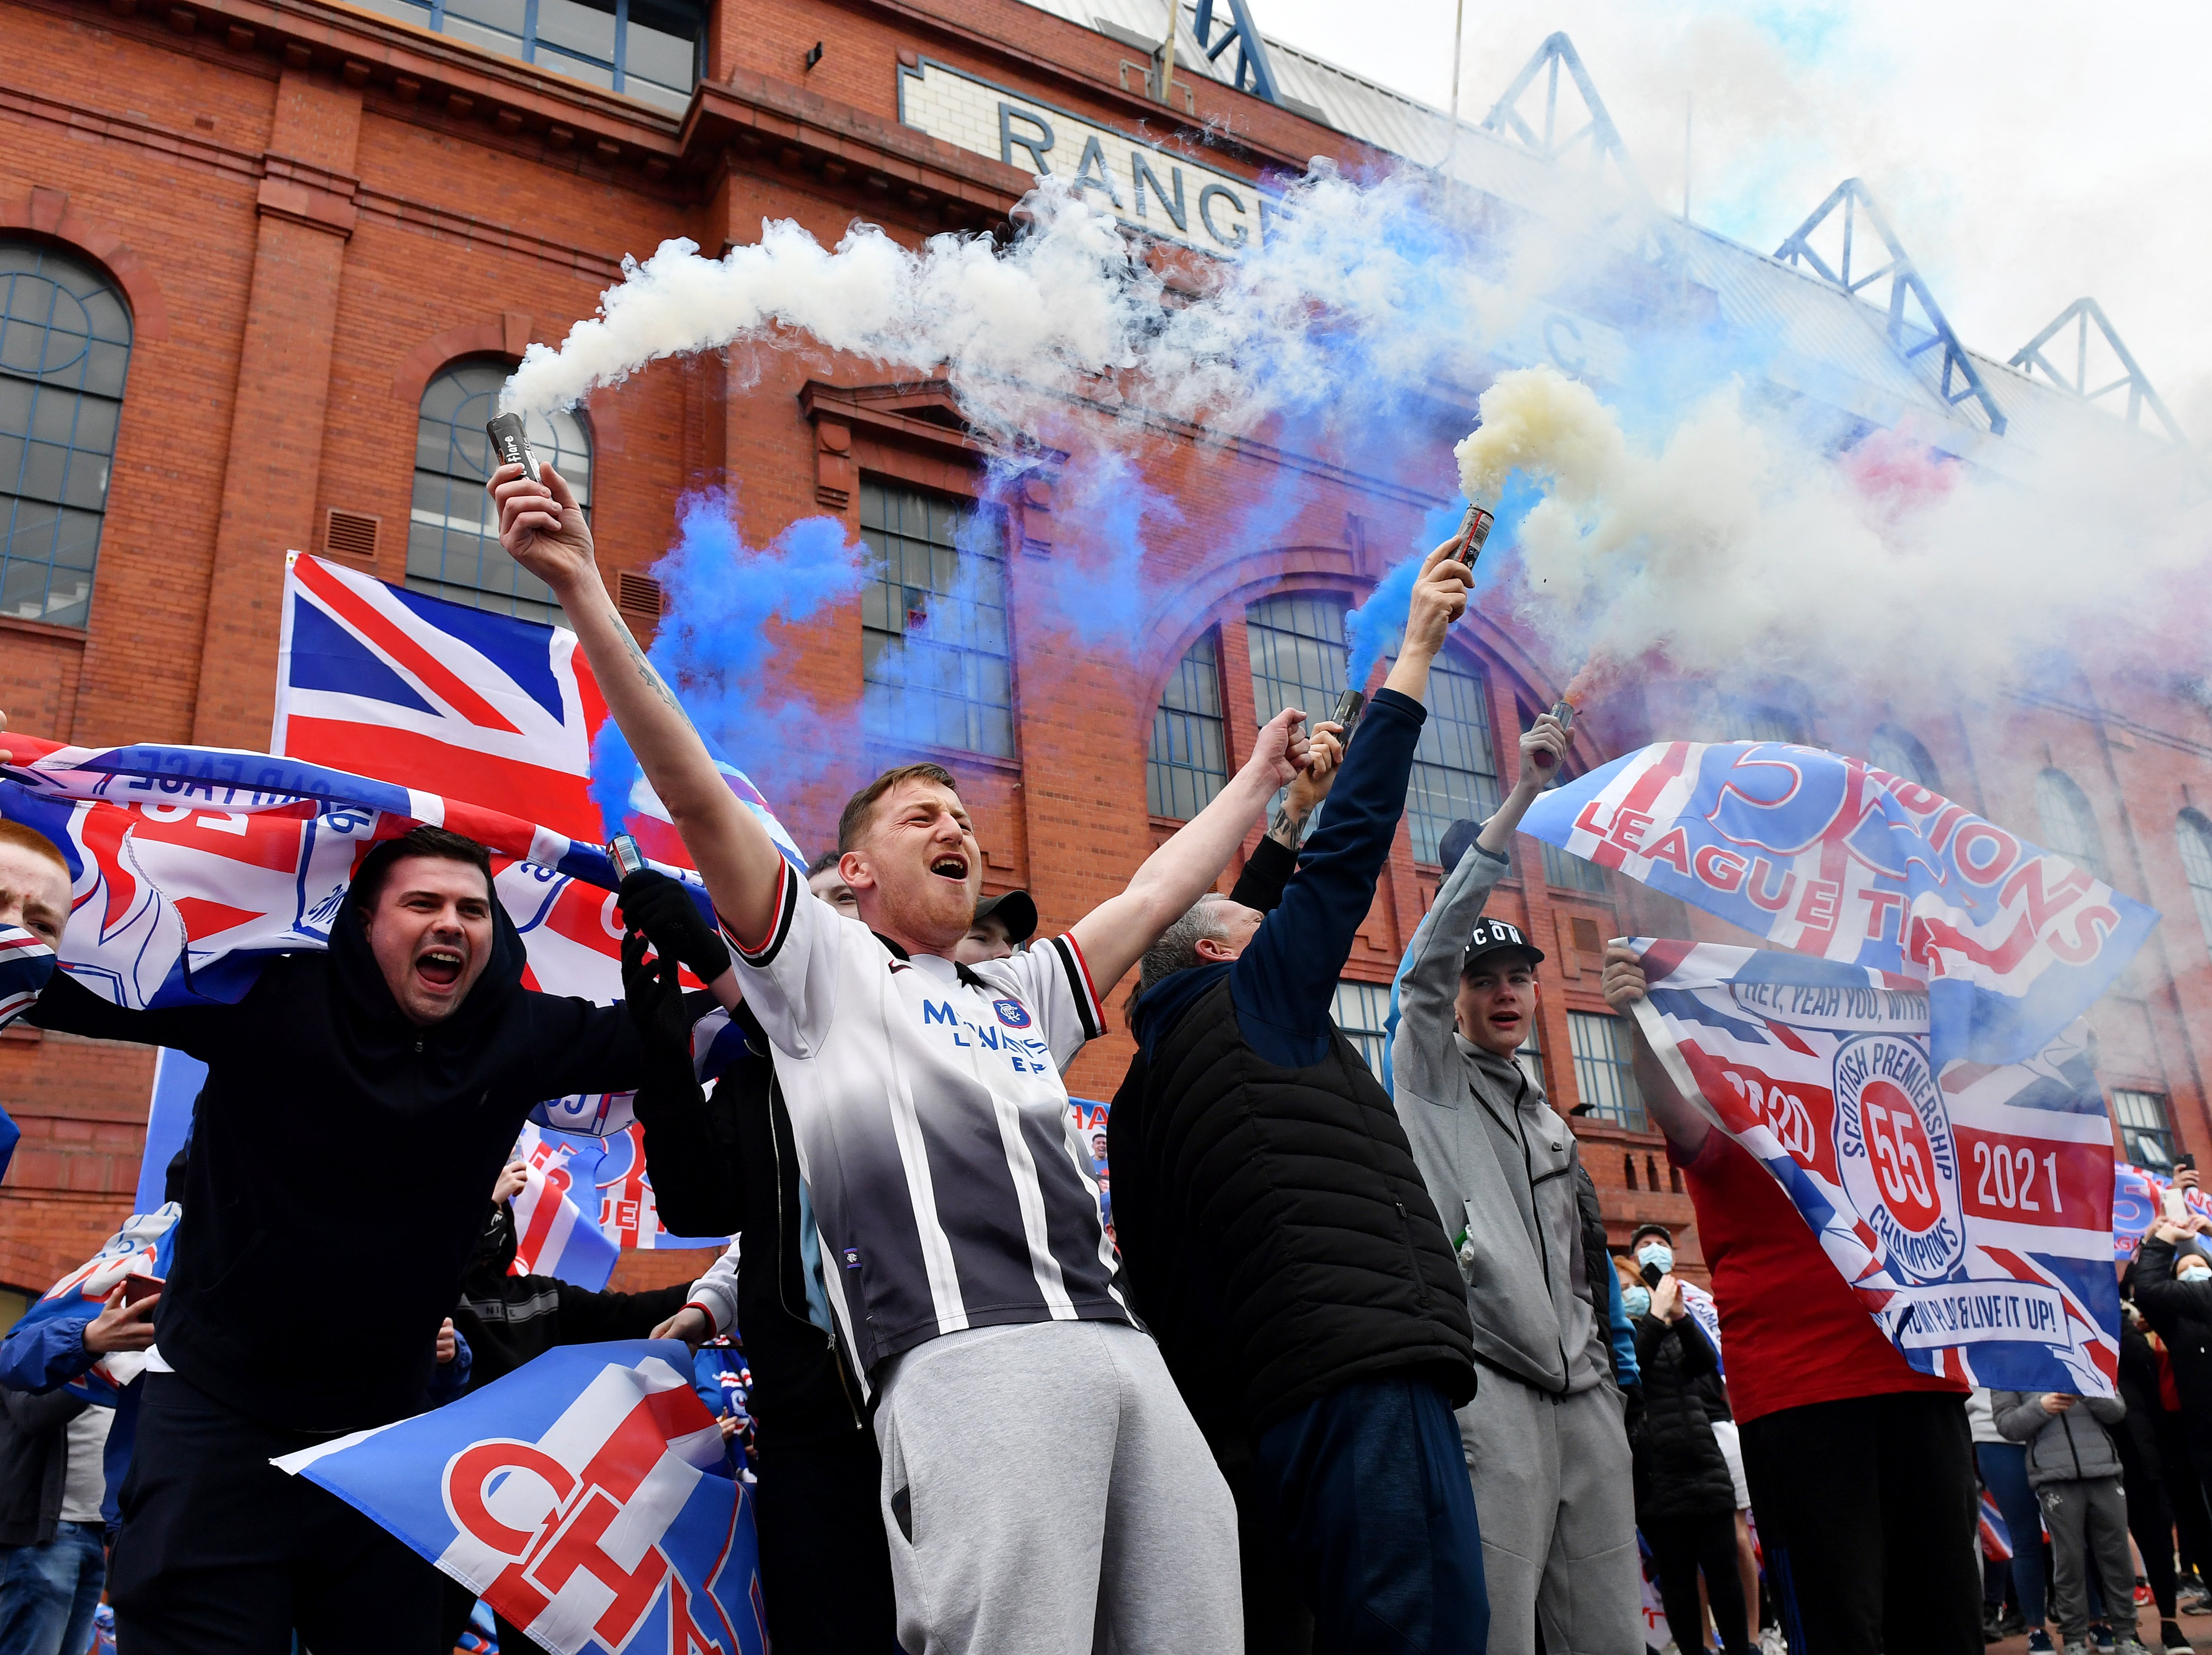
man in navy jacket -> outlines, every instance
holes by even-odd
[[[1304,1585],[1322,1646],[1342,1652],[1481,1652],[1488,1626],[1477,1518],[1452,1410],[1474,1393],[1469,1321],[1450,1248],[1386,1092],[1330,1018],[1334,989],[1402,815],[1431,664],[1466,602],[1468,577],[1446,545],[1432,556],[1413,590],[1402,652],[1351,743],[1322,822],[1271,913],[1212,896],[1200,901],[1147,952],[1132,1023],[1141,1049],[1114,1102],[1109,1131],[1119,1239],[1136,1301],[1192,1411],[1224,1457],[1247,1448],[1251,1469],[1242,1489],[1286,1553],[1287,1573]]]

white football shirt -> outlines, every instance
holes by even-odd
[[[972,1327],[1057,1320],[1131,1320],[1117,1285],[1115,1254],[1103,1232],[1090,1159],[1077,1135],[1060,1068],[1103,1029],[1102,1008],[1074,939],[1063,934],[1008,958],[969,968],[936,956],[911,957],[810,893],[793,869],[785,867],[775,922],[757,949],[731,935],[747,1003],[769,1039],[821,1237],[825,1287],[859,1373],[935,1336]]]

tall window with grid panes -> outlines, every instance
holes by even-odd
[[[2206,946],[2212,951],[2212,821],[2194,809],[2185,809],[2177,819],[2176,831],[2179,850]]]
[[[418,419],[417,451],[410,517],[405,586],[411,590],[543,624],[558,624],[562,615],[549,587],[511,559],[499,541],[496,508],[483,485],[493,465],[485,424],[496,411],[496,395],[512,370],[504,359],[477,358],[453,362],[431,380],[422,398]],[[532,447],[567,481],[587,518],[591,511],[592,463],[589,435],[575,412],[529,416],[526,427]]]
[[[2113,1088],[2112,1094],[2113,1112],[2120,1129],[2124,1156],[2134,1164],[2164,1175],[2172,1170],[2176,1153],[2176,1142],[2166,1094],[2134,1089]]]
[[[0,236],[0,615],[71,628],[86,627],[133,335],[131,317],[116,289],[89,262],[45,242]]]
[[[1580,1103],[1589,1114],[1638,1132],[1646,1129],[1645,1111],[1632,1071],[1630,1032],[1625,1019],[1607,1013],[1571,1012],[1568,1018],[1571,1046]]]
[[[860,532],[868,552],[870,581],[862,592],[864,728],[870,736],[1003,758],[1013,758],[1012,678],[1001,519],[966,502],[871,477],[860,485]]]
[[[1227,747],[1216,634],[1209,630],[1191,645],[1170,674],[1158,704],[1147,758],[1147,802],[1150,815],[1181,821],[1194,818],[1217,795],[1227,780]]]
[[[2097,879],[2110,882],[2102,837],[2087,798],[2075,782],[2063,772],[2052,767],[2039,773],[2035,784],[2035,800],[2045,848],[2086,868]]]

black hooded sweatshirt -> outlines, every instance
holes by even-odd
[[[331,1434],[383,1424],[419,1410],[434,1365],[435,1335],[456,1302],[493,1185],[532,1107],[567,1093],[628,1089],[640,1078],[641,1040],[627,1011],[523,989],[524,946],[505,913],[495,904],[493,953],[482,976],[452,1017],[425,1028],[407,1021],[386,984],[356,909],[348,903],[332,928],[330,950],[272,959],[240,1002],[126,1012],[58,972],[30,1017],[48,1030],[176,1048],[210,1065],[197,1110],[174,1261],[155,1318],[159,1354],[180,1377],[228,1409],[279,1428]],[[389,1165],[398,1176],[362,1179],[363,1171]]]

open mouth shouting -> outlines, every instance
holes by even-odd
[[[969,861],[964,854],[958,852],[943,852],[933,857],[930,864],[930,870],[933,874],[964,885],[969,874]]]
[[[434,944],[422,949],[415,958],[415,969],[417,977],[433,994],[442,995],[450,991],[459,983],[465,968],[465,958],[459,950],[446,945]]]

